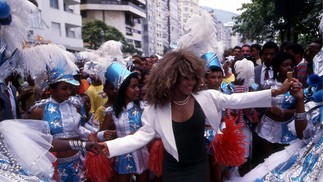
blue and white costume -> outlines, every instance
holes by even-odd
[[[81,125],[81,116],[77,110],[78,106],[76,101],[71,96],[70,99],[63,102],[59,103],[52,98],[47,99],[43,100],[31,108],[33,109],[37,107],[44,107],[44,112],[43,119],[49,126],[48,131],[54,138],[61,139],[66,139],[75,138],[83,140],[87,140],[87,136],[92,132]],[[81,159],[82,152],[78,152],[73,156],[66,158],[58,158],[58,172],[60,177],[62,181],[78,181],[83,178],[82,168],[83,166],[83,162]]]
[[[299,148],[289,159],[289,160],[280,164],[270,172],[263,177],[264,181],[269,181],[272,179],[284,181],[322,181],[323,179],[322,173],[323,161],[323,134],[322,130],[323,112],[323,106],[316,104],[317,107],[315,108],[313,103],[310,103],[307,105],[312,104],[312,106],[308,113],[307,117],[311,123],[310,125],[309,123],[304,133],[305,134],[313,133],[312,137],[307,138],[308,142],[309,143],[305,144],[301,141],[293,145],[299,146]],[[300,146],[300,144],[304,144]]]
[[[322,170],[323,164],[323,132],[322,128],[323,122],[323,106],[322,102],[319,103],[311,101],[305,105],[305,107],[307,114],[308,125],[303,132],[304,140],[297,139],[291,142],[290,145],[280,152],[275,153],[265,160],[265,162],[259,165],[242,178],[233,179],[232,181],[243,182],[255,181],[259,182],[263,181],[267,182],[271,181],[284,182],[288,182],[292,181],[303,182],[308,181],[315,182],[315,181],[319,182],[323,180]]]
[[[317,84],[310,87],[304,90],[305,100],[305,108],[307,123],[306,129],[303,132],[303,140],[297,139],[291,142],[290,145],[283,150],[279,152],[272,154],[269,158],[265,159],[265,162],[259,165],[243,177],[232,180],[233,181],[245,182],[254,181],[260,182],[263,181],[267,182],[271,181],[284,182],[288,182],[292,181],[303,182],[307,181],[314,182],[319,182],[323,181],[323,129],[323,94],[322,90],[323,72],[323,48],[314,58],[313,63],[314,63],[313,67],[314,73],[318,75],[320,78]],[[293,121],[289,126],[291,132],[296,133]]]
[[[289,119],[291,120],[283,121],[275,121],[268,117],[269,116],[264,115],[261,119],[256,129],[256,133],[261,137],[267,140],[272,143],[286,144],[290,144],[289,143],[297,138],[290,130],[288,126],[294,119],[294,118]],[[272,98],[273,104],[273,106],[276,106],[281,109],[290,109],[294,108],[295,102],[295,97],[291,96],[289,92],[282,94]],[[275,81],[274,85],[270,88],[275,89],[281,87],[282,83]]]
[[[113,113],[112,117],[116,127],[117,133],[117,137],[120,138],[134,133],[142,127],[141,116],[144,109],[140,106],[139,106],[133,102],[130,102],[123,111],[117,119],[114,113],[112,107],[108,107],[106,110],[106,114]],[[146,146],[130,153],[125,154],[115,157],[115,161],[114,166],[115,171],[120,174],[132,174],[130,173],[140,174],[148,169],[148,163],[149,153]]]

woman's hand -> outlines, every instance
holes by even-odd
[[[105,142],[102,142],[98,143],[100,146],[102,150],[102,153],[105,155],[109,155],[109,150],[107,144]]]
[[[282,85],[281,89],[283,92],[284,93],[285,93],[290,90],[290,88],[294,85],[292,84],[296,82],[299,83],[297,79],[296,78],[292,78],[291,81],[287,81],[289,80],[287,79],[286,78]]]
[[[116,130],[105,130],[104,135],[103,135],[105,140],[111,140],[116,138],[117,137],[116,132]]]
[[[98,140],[96,134],[97,133],[90,133],[88,137],[88,141],[97,142]]]
[[[86,142],[86,151],[92,152],[98,155],[101,154],[103,154],[103,147],[100,145],[98,143],[89,141],[90,142]]]
[[[294,83],[296,82],[299,83],[297,79],[293,78],[292,77],[291,81],[288,81],[288,79],[285,79],[285,80],[280,88],[276,89],[274,89],[275,91],[274,90],[275,95],[272,96],[276,96],[282,94],[283,94],[289,91],[293,84]]]
[[[297,99],[304,99],[304,93],[302,88],[302,84],[299,82],[293,82],[291,89],[290,87],[290,92],[292,96],[293,96]]]

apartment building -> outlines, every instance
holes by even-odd
[[[188,21],[193,14],[201,14],[202,8],[198,5],[199,1],[199,0],[178,0],[179,10],[179,27],[180,32],[179,33],[180,36],[183,35],[184,31],[183,33],[185,23]]]
[[[31,25],[31,33],[29,37],[29,42],[42,43],[47,43],[51,42],[65,46],[69,50],[74,51],[78,51],[83,50],[83,44],[81,28],[82,26],[82,19],[80,13],[79,4],[80,6],[80,0],[37,0],[38,8],[38,12],[35,13]]]
[[[104,21],[108,25],[115,27],[117,29],[125,36],[126,40],[129,44],[133,44],[136,49],[142,51],[142,41],[143,37],[142,28],[143,30],[142,22],[143,18],[146,18],[146,11],[145,13],[146,5],[146,0],[81,0],[80,8],[83,21],[94,19],[98,19]]]

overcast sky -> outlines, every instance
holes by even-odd
[[[215,9],[219,9],[228,11],[239,14],[242,13],[236,10],[241,7],[242,3],[249,3],[252,1],[250,0],[199,0],[199,5],[202,6],[207,6]]]

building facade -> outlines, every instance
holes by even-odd
[[[83,50],[82,29],[81,31],[82,23],[82,19],[80,13],[80,0],[44,0],[40,1],[37,1],[38,7],[38,12],[35,13],[33,20],[31,24],[31,29],[29,37],[29,42],[42,43],[47,43],[51,42],[65,46],[69,50],[74,51],[78,51]]]
[[[169,39],[168,37],[169,46],[171,49],[177,47],[177,43],[180,37],[180,22],[179,15],[181,14],[181,10],[179,7],[178,0],[169,0],[169,5],[168,3],[169,10],[169,14],[168,12],[169,18],[169,23],[168,27],[169,33]]]
[[[135,48],[142,51],[143,47],[142,43],[143,37],[143,25],[142,21],[146,18],[146,4],[145,0],[82,0],[80,7],[81,12],[83,21],[93,19],[97,19],[101,20],[107,24],[114,27],[120,31],[125,37],[126,41],[130,44],[134,45]]]
[[[237,35],[233,35],[233,31],[232,29],[234,25],[234,22],[227,22],[229,23],[225,23],[224,25],[226,28],[226,32],[228,39],[226,46],[229,48],[232,48],[238,45],[241,45],[241,39],[240,35],[236,34]]]
[[[147,2],[147,17],[144,21],[144,56],[155,55],[153,54],[164,55],[170,48],[170,46],[176,44],[179,38],[179,15],[178,0],[151,0]]]
[[[201,14],[201,10],[202,10],[200,6],[198,5],[199,1],[200,0],[179,0],[178,4],[179,6],[179,24],[180,30],[179,34],[180,36],[184,34],[184,31],[183,33],[185,23],[188,21],[193,14]]]

